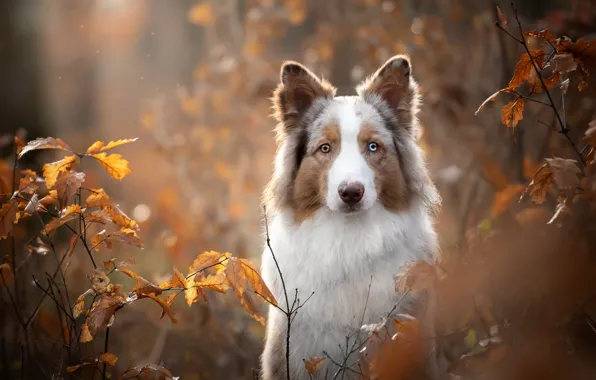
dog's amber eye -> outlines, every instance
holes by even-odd
[[[323,153],[328,153],[330,152],[331,148],[329,144],[322,144],[319,148],[319,150]]]
[[[368,150],[371,152],[376,152],[378,149],[378,144],[374,142],[370,142],[368,146]]]

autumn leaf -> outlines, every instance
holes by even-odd
[[[122,158],[121,154],[113,154],[107,155],[103,153],[92,154],[89,156],[96,159],[112,177],[118,180],[122,180],[128,174],[132,173],[132,170],[128,168],[129,162]]]
[[[103,152],[116,147],[133,142],[134,142],[139,138],[133,138],[131,139],[120,139],[116,141],[111,141],[106,145],[101,141],[97,141],[90,146],[87,150],[86,154],[88,155],[100,152]]]
[[[138,231],[139,229],[137,222],[128,217],[119,207],[118,205],[114,205],[110,206],[105,206],[101,209],[108,214],[111,219],[112,223],[113,223],[122,228],[132,229],[133,230]]]
[[[546,198],[546,196],[550,189],[553,181],[553,172],[549,164],[542,165],[530,183],[527,187],[524,193],[529,193],[533,201],[538,204],[542,204]]]
[[[552,158],[546,160],[553,173],[554,181],[558,188],[563,190],[574,189],[578,186],[580,182],[578,176],[581,172],[580,168],[577,165],[577,161],[572,159]]]
[[[143,243],[134,230],[127,228],[122,228],[118,231],[110,234],[110,239],[124,243],[130,245],[141,248],[143,248]]]
[[[53,188],[60,174],[70,169],[73,163],[76,161],[77,157],[75,154],[70,156],[66,156],[61,160],[54,162],[45,164],[43,167],[43,175],[46,181],[46,185],[48,189]]]
[[[307,359],[303,359],[307,373],[311,376],[313,376],[317,374],[325,360],[325,358],[321,356],[314,356]]]
[[[128,369],[115,380],[126,380],[130,379],[149,380],[174,380],[174,378],[169,370],[164,367],[158,365],[150,364],[151,365],[133,367]]]
[[[66,175],[61,177],[57,180],[55,185],[58,197],[59,205],[60,209],[64,208],[68,203],[71,197],[74,196],[85,180],[85,174],[81,172],[71,172]]]
[[[14,223],[18,222],[17,216],[18,206],[18,202],[16,198],[12,198],[7,202],[3,204],[0,210],[0,240],[8,237],[8,236],[13,229]]]
[[[500,25],[506,30],[508,27],[508,23],[507,19],[503,13],[499,6],[496,7],[496,8],[499,21]]]
[[[502,107],[501,116],[501,122],[505,125],[510,128],[515,128],[519,122],[523,119],[523,113],[525,104],[523,98],[517,98],[517,99],[507,104]]]
[[[105,244],[107,249],[111,250],[112,248],[112,242],[108,239],[109,237],[107,234],[105,229],[104,229],[92,237],[91,242],[92,249],[96,250],[94,251],[99,251],[100,246],[103,242]]]
[[[240,263],[251,286],[254,291],[273,305],[277,305],[277,301],[264,282],[262,278],[259,274],[250,264],[247,260],[243,259],[239,259]]]
[[[24,210],[24,212],[30,215],[34,214],[40,210],[41,206],[41,204],[38,198],[38,194],[36,192],[31,198],[28,203]]]
[[[193,23],[204,26],[213,24],[215,18],[214,13],[213,5],[208,2],[202,2],[197,4],[190,9],[188,16],[189,20]]]
[[[209,275],[197,281],[194,281],[193,286],[203,289],[207,289],[222,293],[226,293],[228,286],[226,283],[226,278],[224,274],[217,274],[213,275]]]
[[[144,296],[153,300],[161,306],[164,313],[168,315],[172,323],[176,324],[177,320],[171,308],[171,307],[165,300],[150,293],[149,293],[144,295]]]
[[[28,169],[21,171],[22,176],[19,181],[18,191],[22,193],[31,194],[35,192],[39,187],[38,182],[43,182],[43,178],[37,176],[37,173]]]
[[[95,294],[95,292],[91,289],[89,289],[83,293],[79,296],[77,298],[73,307],[73,317],[76,318],[82,314],[84,310],[85,300],[86,296]]]
[[[99,330],[104,328],[109,324],[112,317],[118,308],[126,304],[120,296],[105,295],[100,298],[98,303],[91,309],[84,324],[88,329],[90,336],[93,337],[97,334]],[[84,342],[82,336],[80,342]]]
[[[17,158],[21,158],[25,154],[29,152],[34,150],[47,149],[59,149],[64,150],[71,151],[71,149],[65,142],[58,138],[46,137],[48,138],[39,138],[30,142],[26,144],[20,152]]]
[[[90,332],[88,325],[85,322],[82,326],[81,330],[80,341],[81,343],[85,343],[89,342],[93,340],[93,336]]]
[[[231,253],[221,253],[214,251],[205,251],[197,256],[189,268],[189,273],[192,273],[203,270],[210,267],[217,266],[223,266],[226,261],[231,257]]]
[[[104,190],[102,188],[98,189],[90,189],[91,194],[87,198],[85,202],[85,207],[105,206],[113,204],[113,202],[109,195],[106,194]]]
[[[110,366],[114,366],[116,363],[118,359],[118,357],[111,353],[107,352],[102,354],[101,354],[98,359],[101,362],[105,363]]]
[[[40,202],[43,206],[47,208],[49,206],[54,204],[58,202],[58,197],[57,190],[54,189],[49,191],[48,195],[42,198]]]
[[[504,189],[499,191],[495,194],[495,198],[492,205],[491,216],[493,218],[495,218],[507,210],[507,209],[513,201],[514,199],[518,199],[520,195],[525,188],[525,186],[518,184],[510,184]]]
[[[576,62],[571,54],[557,54],[552,58],[551,63],[553,66],[553,72],[564,74],[570,72],[575,71],[578,66]]]
[[[543,50],[531,50],[531,59],[529,53],[524,53],[516,65],[515,71],[513,77],[509,83],[507,88],[515,89],[521,86],[525,81],[529,81],[531,79],[531,75],[534,69],[532,62],[532,59],[538,68],[541,69],[544,62],[544,58],[545,54]]]
[[[403,294],[409,291],[417,292],[431,288],[436,280],[436,271],[434,266],[423,260],[419,260],[408,264],[396,275],[394,277],[395,291]]]
[[[476,116],[485,106],[488,102],[493,101],[497,98],[499,94],[504,93],[511,93],[515,91],[509,88],[504,88],[506,89],[501,89],[497,91],[484,100],[483,102],[478,108],[475,112]]]
[[[94,223],[105,224],[112,221],[112,220],[108,214],[108,213],[102,210],[97,210],[95,211],[89,212],[84,214],[84,218],[87,225],[90,225]]]
[[[94,363],[90,362],[84,362],[82,363],[74,365],[68,366],[67,367],[67,372],[70,373],[77,371],[80,368]]]

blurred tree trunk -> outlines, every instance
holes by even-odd
[[[43,116],[43,106],[40,82],[40,59],[38,45],[40,18],[39,7],[34,7],[33,0],[5,0],[0,2],[0,84],[3,88],[0,92],[0,131],[4,133],[14,132],[19,128],[26,128],[32,136],[45,132],[46,128]]]

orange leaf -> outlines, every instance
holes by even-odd
[[[112,353],[106,352],[99,356],[98,360],[110,366],[114,366],[116,363],[118,359],[118,357]]]
[[[523,119],[523,114],[525,103],[523,98],[518,98],[502,107],[501,118],[501,122],[508,127],[515,128],[519,122]]]
[[[507,88],[503,89],[501,89],[497,91],[484,100],[482,104],[481,104],[475,112],[476,116],[485,106],[488,102],[493,101],[497,98],[499,94],[504,93],[510,93],[514,90]]]
[[[246,276],[251,284],[252,289],[262,297],[266,299],[271,304],[277,305],[277,302],[275,298],[264,282],[262,278],[256,270],[250,266],[249,262],[243,259],[239,259]]]
[[[524,186],[520,184],[512,184],[503,189],[496,193],[495,198],[492,205],[491,217],[494,218],[505,212],[514,199],[518,199],[520,194],[524,190]]]
[[[65,142],[58,138],[46,137],[48,138],[39,138],[30,142],[26,144],[20,152],[18,156],[20,158],[26,153],[34,150],[47,149],[59,149],[66,150],[70,151],[71,149]]]
[[[72,213],[65,214],[63,217],[57,218],[52,219],[49,223],[45,225],[45,230],[46,234],[49,234],[66,223],[77,218],[78,218],[78,214],[75,212],[70,212]],[[79,205],[75,205],[73,206],[77,206]]]
[[[80,341],[81,343],[85,343],[89,342],[93,340],[93,336],[90,331],[88,326],[85,322],[82,326],[81,330]]]
[[[194,273],[194,272],[203,270],[210,267],[217,266],[217,267],[225,265],[224,263],[231,257],[231,253],[221,253],[214,251],[205,251],[197,256],[189,268],[189,273]]]
[[[525,190],[525,193],[529,192],[532,199],[535,203],[539,204],[543,203],[546,198],[546,196],[550,189],[553,181],[553,172],[551,168],[548,164],[543,164]]]
[[[116,141],[111,141],[106,145],[101,141],[97,141],[91,145],[88,149],[86,153],[87,155],[100,152],[103,152],[116,147],[133,142],[134,142],[139,138],[133,138],[131,139],[120,139]]]
[[[47,208],[49,206],[56,203],[58,201],[58,197],[57,190],[50,190],[48,194],[43,198],[42,198],[40,202],[43,206]]]
[[[18,200],[14,198],[3,204],[0,210],[0,240],[8,237],[8,236],[13,229],[14,224],[18,221],[17,215],[18,207]]]
[[[325,358],[321,356],[315,356],[308,359],[304,359],[305,369],[306,367],[307,373],[311,376],[313,376],[317,374],[325,360]]]
[[[132,172],[132,170],[128,168],[129,162],[122,158],[121,154],[114,154],[106,155],[106,153],[98,153],[96,154],[91,154],[90,156],[96,159],[112,177],[118,180],[122,180],[124,177]]]
[[[152,294],[146,294],[146,298],[147,297],[153,300],[159,304],[162,308],[164,312],[168,315],[171,320],[172,323],[176,324],[177,320],[169,304],[163,300],[163,299]]]
[[[105,192],[102,188],[98,189],[91,189],[91,194],[87,198],[85,204],[86,207],[103,206],[110,205],[113,203],[111,198]]]
[[[45,164],[43,167],[43,175],[46,181],[46,185],[48,189],[53,188],[57,180],[61,173],[69,170],[72,165],[76,160],[77,156],[75,154],[70,156],[66,156],[61,160],[50,163]]]
[[[515,71],[513,77],[509,83],[508,87],[514,89],[519,87],[526,81],[530,81],[532,72],[534,69],[529,53],[524,53],[516,65]],[[533,59],[538,68],[542,68],[544,61],[545,52],[541,50],[531,50],[530,52]]]

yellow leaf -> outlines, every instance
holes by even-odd
[[[65,217],[72,214],[80,214],[82,211],[80,205],[76,204],[72,204],[67,207],[67,208],[63,210],[62,215],[62,217]]]
[[[116,141],[111,141],[106,145],[101,141],[97,141],[92,144],[88,149],[86,153],[87,155],[100,152],[103,152],[116,147],[133,142],[134,142],[139,138],[133,138],[131,139],[120,139]]]
[[[76,301],[74,306],[73,307],[73,317],[76,318],[80,315],[81,315],[84,310],[85,302],[85,293],[79,296]]]
[[[249,264],[247,260],[239,259],[246,276],[251,284],[252,289],[262,297],[266,299],[271,304],[277,305],[277,301],[269,289],[264,282],[262,278],[256,270]]]
[[[43,167],[43,175],[46,181],[46,185],[48,189],[51,189],[55,184],[57,180],[61,173],[68,171],[72,165],[76,161],[77,155],[72,155],[70,156],[66,156],[61,160],[54,162],[45,164]]]
[[[325,360],[325,358],[321,356],[315,356],[308,359],[304,359],[305,368],[310,376],[314,376],[320,369],[322,365]]]
[[[214,10],[212,4],[207,2],[203,2],[198,4],[197,4],[191,8],[188,15],[189,19],[192,23],[198,24],[204,26],[212,24],[214,21]]]
[[[229,287],[225,282],[225,276],[222,274],[217,274],[215,275],[210,275],[206,277],[194,282],[193,286],[205,289],[216,291],[221,293],[225,293]]]
[[[63,216],[64,217],[56,218],[52,219],[49,223],[45,225],[45,231],[48,235],[49,234],[61,226],[68,222],[77,218],[79,214],[75,211],[72,212]],[[79,205],[74,205],[77,206]]]
[[[227,261],[232,255],[229,253],[221,253],[214,251],[207,251],[198,255],[195,259],[192,264],[189,268],[189,273],[193,273],[197,271],[201,271],[207,269],[211,267],[217,267],[224,266]]]
[[[101,153],[93,154],[89,155],[97,160],[111,176],[116,179],[121,180],[127,175],[133,171],[128,168],[129,162],[122,158],[121,154],[113,154],[107,155],[103,152]]]
[[[112,353],[106,352],[99,356],[98,360],[110,366],[114,366],[116,363],[118,359],[118,357]]]

